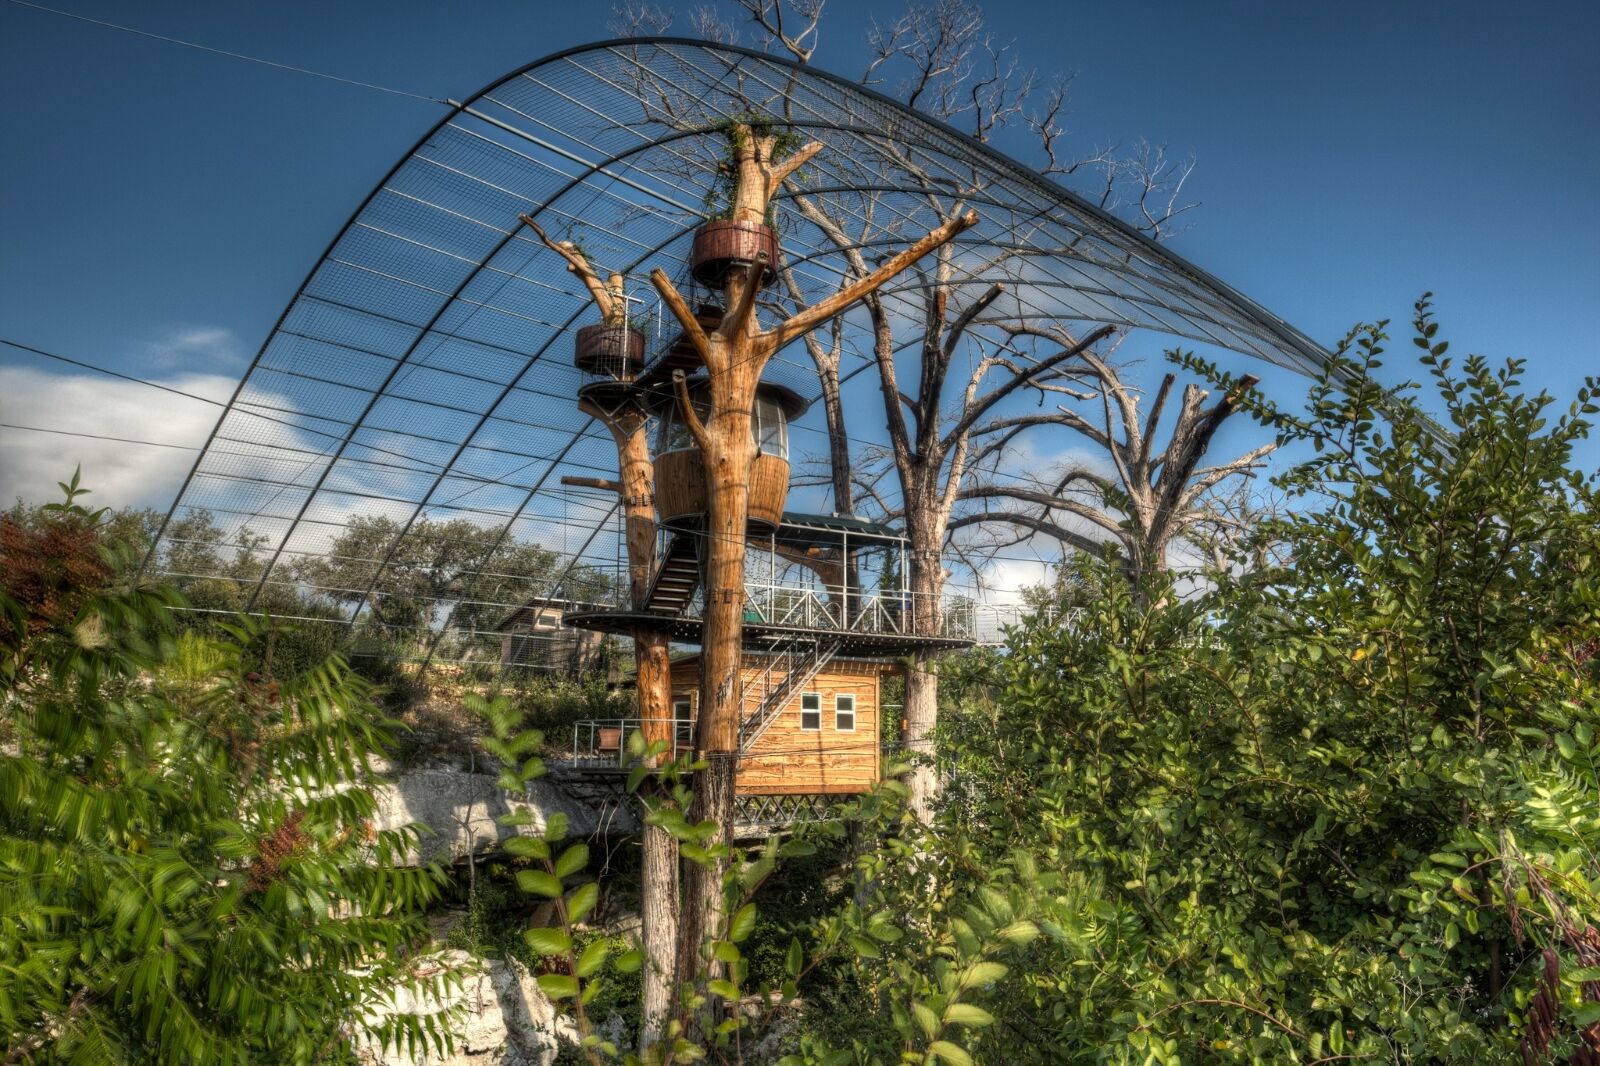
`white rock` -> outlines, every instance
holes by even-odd
[[[478,959],[460,950],[447,950],[435,956],[441,969],[457,971],[462,980],[442,997],[400,990],[379,1018],[398,1014],[433,1015],[460,1008],[451,1028],[454,1038],[454,1050],[442,1056],[425,1052],[413,1057],[400,1048],[382,1049],[369,1039],[359,1044],[358,1057],[365,1066],[550,1066],[557,1056],[560,1042],[577,1042],[577,1033],[570,1021],[558,1015],[533,978],[514,961]]]
[[[549,781],[535,781],[525,794],[510,794],[498,788],[496,775],[444,769],[422,769],[406,772],[372,787],[377,806],[373,820],[375,830],[393,830],[418,822],[425,830],[417,853],[408,860],[417,864],[435,860],[450,862],[474,853],[490,852],[516,833],[542,834],[551,815],[558,812],[567,816],[570,836],[585,837],[599,831],[626,833],[638,830],[630,808],[620,800],[601,805],[583,802]],[[525,811],[533,816],[529,826],[507,827],[497,821],[504,815]]]

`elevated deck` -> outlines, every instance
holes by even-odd
[[[960,649],[972,646],[976,641],[964,636],[922,636],[890,630],[855,629],[815,625],[789,624],[746,618],[743,629],[743,645],[747,650],[760,651],[799,640],[837,640],[841,642],[840,655],[870,657],[898,657],[924,650]],[[565,616],[562,623],[575,627],[626,636],[636,628],[665,631],[673,642],[700,645],[703,625],[699,617],[617,609],[581,612]]]

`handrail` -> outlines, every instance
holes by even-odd
[[[622,767],[627,750],[628,739],[633,733],[643,731],[646,724],[661,724],[667,727],[668,747],[666,754],[673,758],[694,750],[694,718],[656,718],[620,717],[578,720],[573,723],[573,736],[570,757],[573,765],[600,768]]]

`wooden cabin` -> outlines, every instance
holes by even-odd
[[[882,677],[899,671],[895,664],[878,661],[834,658],[819,669],[811,679],[803,683],[741,755],[736,785],[741,794],[775,795],[794,794],[829,795],[854,794],[870,790],[881,778],[882,707],[881,700]],[[698,654],[676,660],[671,671],[674,718],[680,721],[696,719],[700,690],[700,658]],[[765,688],[771,656],[747,652],[743,672],[748,705]],[[898,723],[889,722],[891,733]]]
[[[502,665],[577,675],[592,671],[601,663],[604,639],[603,633],[569,627],[563,624],[567,614],[595,609],[597,605],[555,597],[541,597],[513,610],[495,627],[501,635],[500,661]]]

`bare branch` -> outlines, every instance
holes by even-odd
[[[705,454],[709,449],[709,438],[706,428],[694,408],[688,391],[686,374],[681,370],[675,370],[672,376],[674,391],[680,415],[701,452]]]
[[[560,255],[567,262],[567,269],[579,278],[588,290],[606,325],[620,326],[626,322],[626,301],[623,290],[624,280],[621,274],[613,273],[603,283],[582,251],[571,241],[554,242],[530,214],[519,215],[519,220],[529,227],[546,247]]]
[[[650,275],[652,283],[668,308],[678,320],[686,336],[709,368],[712,357],[712,348],[708,338],[695,315],[664,270],[656,267]]]
[[[875,291],[934,249],[943,246],[959,234],[977,224],[977,214],[969,211],[965,215],[948,221],[890,259],[867,276],[856,280],[767,332],[774,347],[781,347],[797,336],[843,311],[866,295]]]

